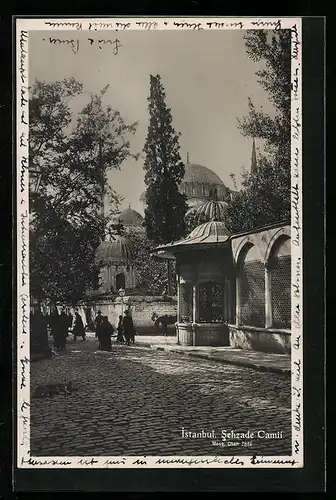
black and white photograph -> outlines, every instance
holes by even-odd
[[[302,294],[301,49],[301,20],[297,18],[157,18],[32,19],[17,19],[17,150],[18,306],[17,361],[18,414],[17,467],[25,468],[62,467],[66,468],[133,467],[271,468],[303,466]]]

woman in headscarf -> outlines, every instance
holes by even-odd
[[[82,319],[77,310],[75,313],[75,322],[74,326],[73,331],[74,340],[76,341],[77,336],[81,336],[85,341],[85,330]]]
[[[107,351],[111,351],[112,346],[111,341],[111,337],[114,331],[112,324],[108,321],[108,317],[107,316],[103,316],[102,322],[99,326],[98,333],[99,346],[100,350]]]
[[[123,331],[126,341],[126,345],[130,345],[131,342],[134,343],[135,331],[135,330],[132,318],[127,309],[124,314],[123,323]]]

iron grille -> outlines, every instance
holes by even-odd
[[[261,261],[250,261],[243,264],[241,270],[239,287],[241,320],[241,324],[248,326],[265,327],[265,268]]]
[[[271,275],[272,312],[272,326],[278,328],[291,328],[291,260],[290,256],[276,257],[272,262]]]
[[[208,283],[202,283],[199,288],[199,321],[208,323],[223,322],[225,318],[224,317],[224,288],[222,284]]]

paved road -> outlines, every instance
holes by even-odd
[[[96,341],[89,339],[75,343],[69,341],[67,354],[33,363],[31,367],[31,388],[32,392],[31,407],[31,452],[33,456],[56,456],[199,455],[254,454],[263,455],[291,453],[290,424],[290,378],[277,374],[259,372],[252,369],[217,363],[200,359],[186,358],[174,353],[160,352],[138,346],[119,346],[114,343],[112,353],[96,353]],[[226,446],[218,446],[222,430],[241,432],[261,430],[270,433],[282,432],[282,439],[227,439]],[[64,392],[51,396],[37,388],[43,384],[68,383],[69,393]],[[215,431],[215,438],[198,438],[182,437],[182,428],[190,432]],[[248,442],[253,446],[243,446],[242,442]],[[230,447],[229,442],[240,443]]]

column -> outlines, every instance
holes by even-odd
[[[192,289],[192,310],[193,314],[192,315],[192,322],[195,323],[197,322],[197,315],[198,317],[197,310],[197,285],[195,284],[193,284]]]
[[[180,310],[180,300],[181,296],[180,287],[180,277],[178,273],[176,277],[177,281],[177,322],[180,323],[180,315],[181,317]]]
[[[271,270],[268,265],[269,264],[265,263],[265,327],[269,329],[272,325],[272,300],[271,279]]]
[[[237,327],[241,322],[241,313],[240,294],[240,276],[238,263],[235,267],[235,276],[236,296],[236,318],[235,322]]]
[[[230,323],[230,311],[231,303],[230,288],[230,284],[229,280],[227,276],[225,276],[224,298],[225,304],[225,322]]]

